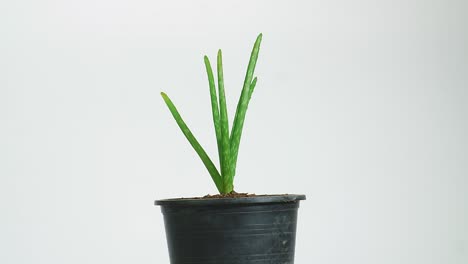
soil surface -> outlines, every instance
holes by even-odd
[[[232,198],[239,198],[254,197],[273,196],[285,196],[289,194],[261,194],[261,195],[250,193],[238,193],[234,191],[233,192],[226,194],[218,194],[212,195],[208,194],[202,197],[178,198],[183,200],[186,199],[213,199]]]
[[[234,198],[249,197],[253,197],[258,196],[260,195],[245,193],[238,193],[234,191],[230,192],[232,193],[224,194],[220,194],[212,195],[208,194],[203,197],[200,198],[207,199],[214,198],[212,199],[221,198]]]
[[[160,200],[156,201],[157,205],[159,201],[159,204],[169,202],[181,201],[188,200],[188,201],[193,200],[206,200],[227,199],[235,199],[233,200],[246,198],[265,197],[275,197],[288,196],[291,194],[261,194],[261,195],[249,193],[242,193],[232,192],[228,194],[218,194],[212,195],[208,194],[204,196],[198,197],[187,197],[173,198]],[[292,195],[294,196],[298,196],[298,195]],[[303,196],[304,195],[300,195],[299,196]]]

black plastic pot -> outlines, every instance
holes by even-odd
[[[294,258],[297,216],[297,212],[300,200],[305,200],[305,195],[273,195],[269,196],[262,196],[239,198],[201,199],[169,199],[156,201],[155,205],[160,205],[164,216],[165,228],[171,264],[294,264]]]

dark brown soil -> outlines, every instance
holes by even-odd
[[[175,198],[172,200],[183,200],[202,199],[213,199],[232,198],[243,198],[250,197],[279,196],[284,196],[289,194],[264,194],[260,195],[248,193],[239,193],[232,191],[234,192],[232,192],[228,194],[218,194],[212,195],[208,194],[204,196],[200,197],[189,197]]]
[[[224,198],[236,198],[249,197],[253,197],[258,196],[260,195],[245,193],[238,193],[234,191],[230,192],[232,193],[224,194],[220,194],[212,195],[208,194],[201,198],[205,199],[209,199]]]

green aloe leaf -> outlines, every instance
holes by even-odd
[[[249,103],[251,98],[251,97],[255,88],[257,81],[257,77],[255,77],[252,82],[250,86],[249,95]]]
[[[180,115],[177,109],[170,99],[165,93],[161,92],[161,95],[178,125],[181,130],[187,139],[199,156],[207,169],[213,180],[219,192],[222,193],[223,191],[223,186],[222,179],[216,167],[190,130]]]
[[[221,138],[221,144],[222,148],[220,157],[221,163],[221,174],[223,178],[224,193],[229,193],[233,191],[233,178],[231,174],[231,164],[230,143],[229,126],[227,110],[225,94],[224,86],[224,82],[222,60],[222,52],[223,51],[219,50],[217,56],[217,66],[219,98],[220,114]]]
[[[254,86],[252,86],[252,80],[259,52],[262,36],[260,33],[256,40],[252,51],[247,70],[240,98],[237,107],[232,130],[230,138],[231,156],[231,162],[232,176],[234,177],[235,173],[240,142],[244,122],[246,113],[248,106],[250,96]]]
[[[222,143],[221,134],[220,119],[219,112],[218,101],[215,84],[213,72],[208,56],[204,56],[204,61],[208,79],[210,91],[210,95],[212,110],[213,124],[214,122],[215,131],[217,142],[218,151],[218,155],[220,158],[220,166],[222,166],[222,162],[221,158],[222,154]]]

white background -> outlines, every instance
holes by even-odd
[[[167,91],[195,134],[212,157],[216,154],[207,83],[203,62],[204,53],[214,60],[218,48],[223,48],[227,97],[232,118],[242,84],[251,47],[258,33],[264,34],[256,75],[259,79],[247,116],[240,152],[235,186],[237,191],[259,193],[305,193],[309,199],[301,204],[295,263],[354,264],[467,264],[468,259],[468,3],[462,0],[386,1],[158,1],[154,0],[0,1],[0,264],[169,263],[161,212],[152,202],[161,198],[198,196],[217,192],[206,170],[179,130],[158,93]]]

